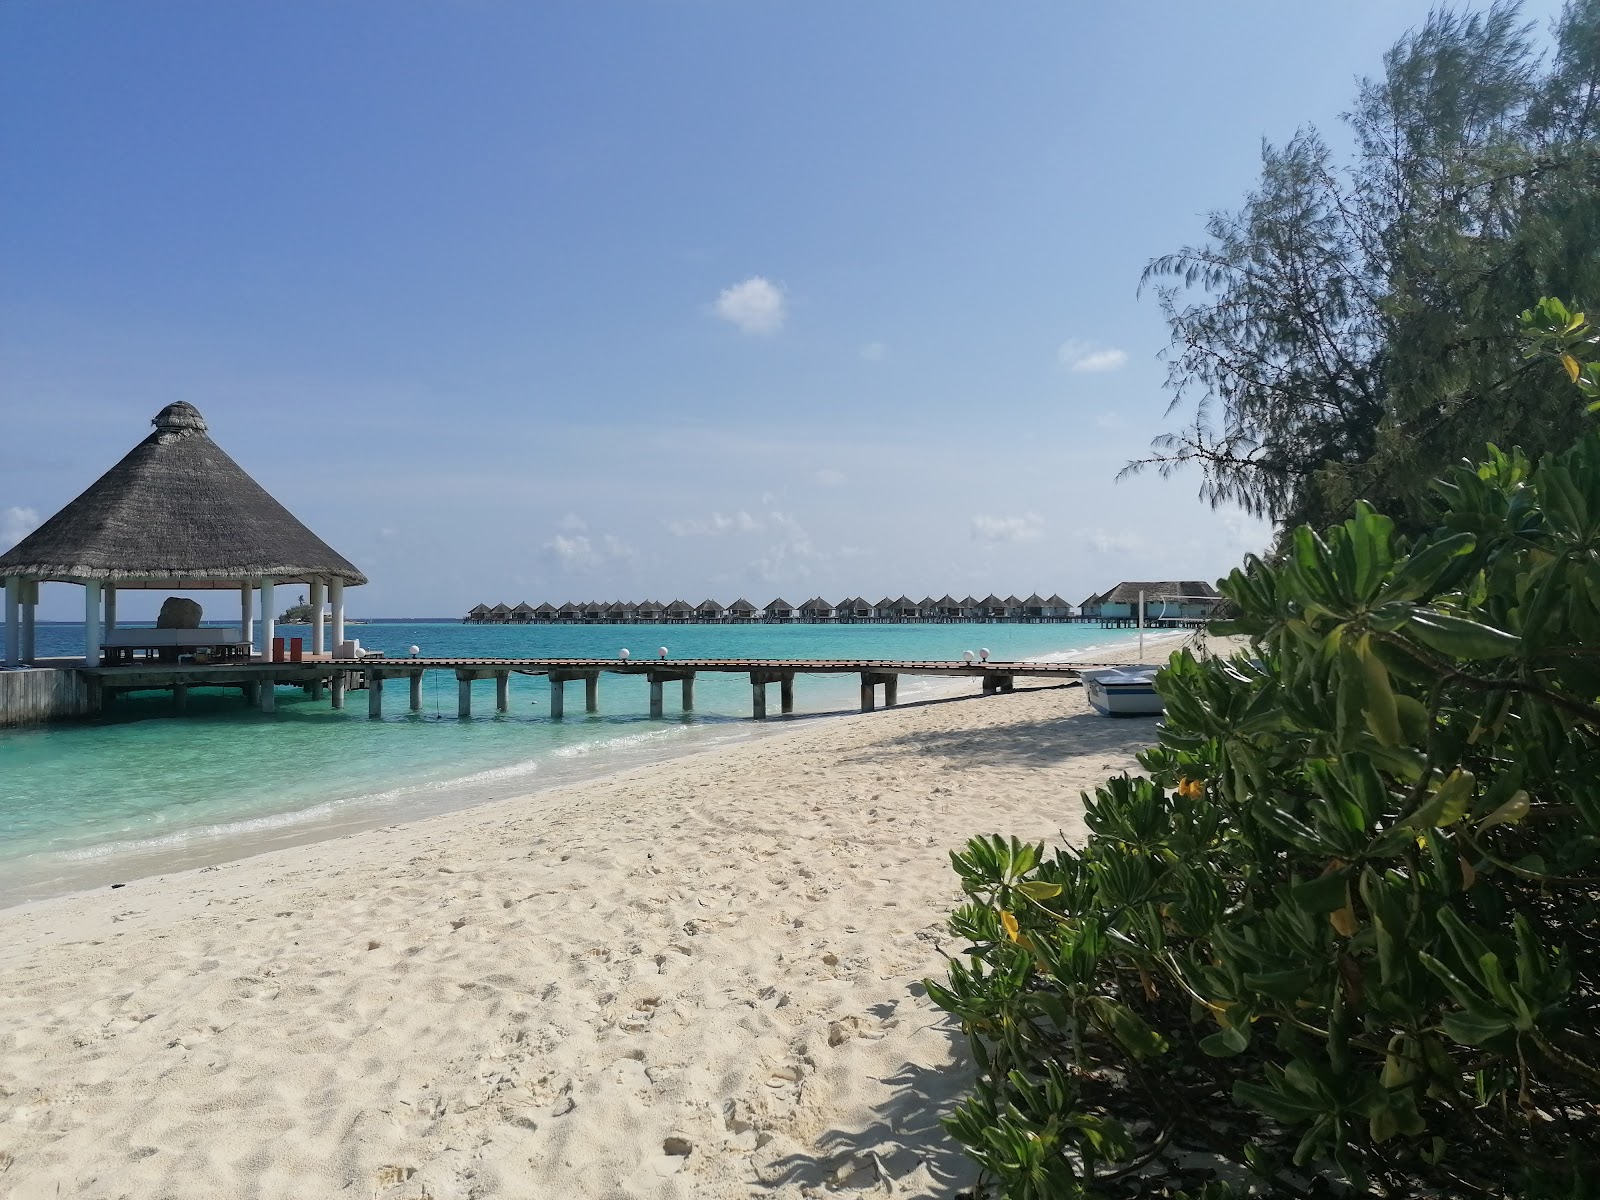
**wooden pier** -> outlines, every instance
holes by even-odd
[[[751,715],[758,720],[768,716],[768,688],[778,686],[778,712],[788,714],[795,710],[795,682],[798,675],[858,675],[860,711],[896,706],[901,676],[974,678],[984,694],[1012,691],[1019,676],[1076,682],[1080,671],[1099,664],[1069,663],[834,659],[707,659],[649,660],[453,657],[332,659],[325,657],[303,661],[196,664],[139,663],[90,667],[62,663],[54,668],[104,704],[120,692],[162,690],[171,692],[175,712],[183,712],[192,687],[239,688],[248,702],[267,712],[274,711],[278,687],[296,687],[320,700],[326,693],[333,708],[343,709],[350,691],[365,691],[368,716],[382,717],[387,684],[406,681],[409,711],[422,711],[424,674],[430,671],[452,671],[457,682],[457,716],[472,717],[475,682],[493,679],[495,712],[508,712],[511,675],[544,676],[549,686],[549,717],[556,720],[565,716],[567,684],[582,680],[585,712],[599,712],[601,675],[645,678],[650,716],[665,714],[667,685],[674,684],[683,712],[693,711],[695,678],[703,673],[747,676],[751,689]]]

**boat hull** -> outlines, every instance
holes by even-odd
[[[1155,716],[1164,713],[1164,703],[1154,687],[1155,668],[1147,670],[1085,672],[1083,678],[1085,692],[1091,706],[1101,715],[1115,717]]]

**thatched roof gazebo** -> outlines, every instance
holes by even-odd
[[[179,401],[162,409],[153,420],[154,431],[71,502],[0,558],[0,577],[5,580],[6,661],[32,661],[34,613],[40,582],[81,583],[85,588],[86,664],[98,665],[102,646],[116,632],[116,595],[119,590],[234,590],[240,594],[240,642],[253,642],[253,592],[261,590],[262,650],[270,654],[275,616],[274,587],[280,583],[307,585],[315,616],[313,652],[322,651],[324,589],[332,603],[334,644],[344,642],[343,587],[365,584],[367,576],[308,529],[268,493],[208,436],[206,423],[194,405]]]

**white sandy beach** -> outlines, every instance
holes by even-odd
[[[0,1194],[19,1197],[677,1197],[818,1196],[839,1191],[949,1197],[973,1177],[936,1118],[970,1082],[963,1040],[923,996],[918,980],[943,973],[946,917],[958,894],[946,854],[972,834],[996,831],[1043,839],[1081,834],[1079,791],[1130,766],[1154,726],[1096,717],[1077,688],[1029,689],[807,723],[774,737],[526,798],[0,912]]]

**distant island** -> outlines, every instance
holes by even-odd
[[[311,626],[316,614],[316,609],[303,595],[298,602],[288,607],[275,621],[279,624]],[[364,621],[347,617],[344,622],[346,626],[364,624]]]

